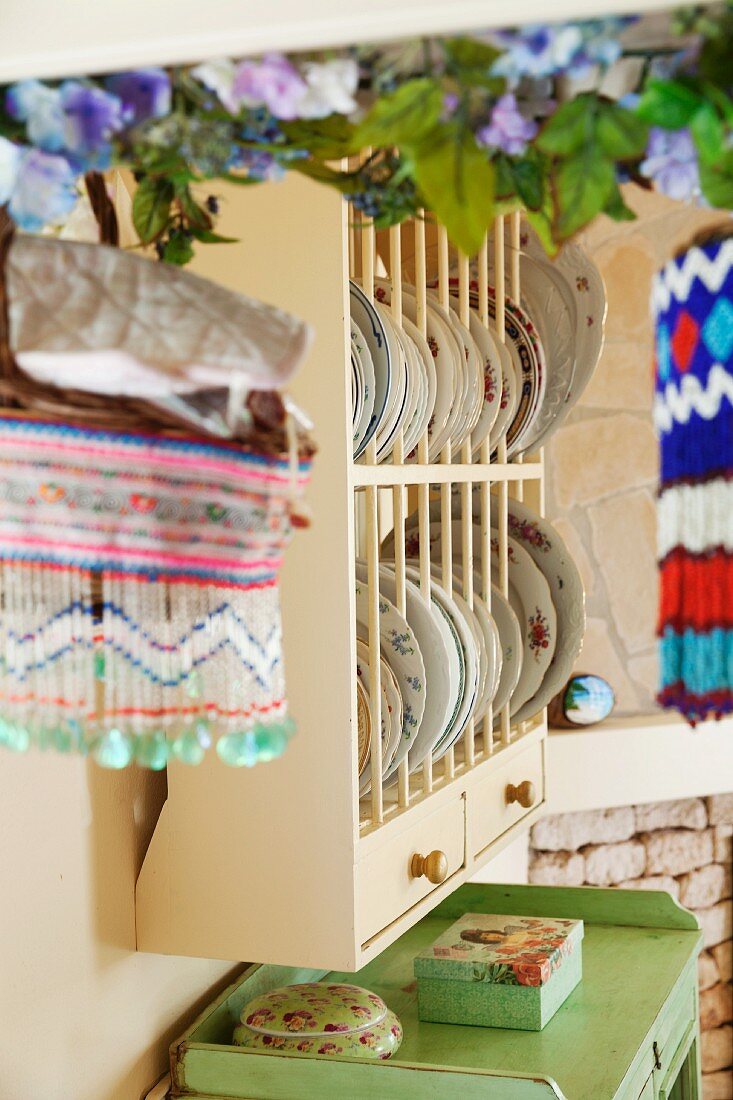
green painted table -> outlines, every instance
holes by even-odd
[[[702,941],[696,919],[665,893],[577,888],[471,885],[463,886],[356,975],[273,966],[253,966],[214,1002],[171,1048],[172,1096],[234,1100],[547,1100],[698,1100],[700,1093],[696,960]],[[414,956],[466,911],[584,919],[586,926],[583,947],[583,980],[542,1032],[534,1032],[422,1023],[418,1019],[412,964]],[[298,1056],[242,1049],[228,1045],[243,1005],[256,993],[289,982],[323,979],[352,981],[378,992],[403,1020],[405,1038],[396,1058],[387,1062]]]

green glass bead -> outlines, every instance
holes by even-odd
[[[121,769],[129,765],[134,758],[135,743],[132,736],[116,728],[111,728],[95,742],[93,749],[93,755],[95,759],[101,766],[112,769]]]
[[[203,719],[198,719],[194,725],[194,731],[200,745],[205,749],[211,748],[212,741],[209,724],[207,720]]]
[[[3,730],[2,743],[8,748],[15,752],[24,752],[29,748],[31,741],[30,733],[28,729],[19,724],[8,722],[3,722]]]
[[[53,739],[54,729],[48,726],[42,725],[37,730],[33,739],[34,743],[41,751],[45,751],[50,748],[54,747]]]
[[[200,697],[202,693],[202,678],[199,669],[193,669],[186,678],[185,685],[186,694],[189,698],[196,699]]]
[[[138,765],[157,771],[162,770],[168,764],[169,748],[165,735],[162,731],[156,731],[151,734],[139,736],[135,749],[135,758]]]
[[[94,654],[93,667],[95,680],[105,681],[106,665],[106,660],[105,653],[101,650],[97,650]]]
[[[72,732],[68,726],[60,724],[51,731],[51,743],[54,749],[60,753],[70,753],[74,747],[74,741]]]
[[[253,729],[259,760],[265,763],[282,755],[289,741],[288,729],[284,723],[273,723],[267,725],[257,724]]]
[[[90,746],[86,738],[84,730],[81,724],[75,719],[69,719],[67,725],[71,739],[71,747],[72,751],[76,751],[85,756],[89,751]]]
[[[199,765],[203,760],[206,753],[206,747],[202,745],[195,731],[193,730],[188,730],[173,741],[170,747],[171,754],[179,760],[184,763],[192,765]]]
[[[253,730],[247,730],[223,735],[218,741],[216,747],[217,753],[224,763],[233,767],[252,767],[258,762],[259,756],[258,748]]]

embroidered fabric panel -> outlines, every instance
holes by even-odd
[[[661,669],[660,704],[676,709],[692,721],[733,711],[733,514],[731,492],[733,465],[733,238],[693,248],[664,267],[655,280],[653,296],[656,324],[656,372],[654,416],[660,439],[661,477],[658,522],[658,546],[661,588],[659,623]]]
[[[280,754],[289,736],[282,656],[278,573],[291,532],[292,474],[288,462],[208,443],[103,432],[8,419],[0,423],[0,741],[17,750],[32,744],[93,753],[100,762],[117,768],[133,761],[162,768],[170,755],[197,764],[215,737],[218,754],[228,763],[248,764]],[[295,473],[298,486],[305,483],[309,467],[304,463]]]

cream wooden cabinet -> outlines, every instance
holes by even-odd
[[[287,554],[282,586],[288,695],[300,731],[282,759],[246,771],[224,767],[214,755],[197,769],[173,762],[168,773],[168,796],[143,863],[137,889],[137,945],[144,951],[350,969],[363,965],[463,882],[533,820],[544,800],[544,716],[511,731],[507,723],[495,736],[473,729],[441,763],[410,778],[404,773],[396,787],[359,802],[356,772],[354,570],[357,539],[365,540],[356,515],[375,508],[381,497],[398,512],[417,497],[427,506],[428,485],[484,481],[487,467],[467,465],[463,455],[447,466],[354,464],[351,458],[351,414],[348,310],[349,236],[347,209],[336,194],[294,175],[282,183],[244,189],[224,188],[222,233],[238,236],[242,243],[200,250],[196,270],[301,315],[315,326],[315,343],[293,393],[313,417],[319,450],[308,498],[314,515],[311,528],[298,533]],[[499,462],[489,472],[500,485],[523,485],[539,499],[542,462],[530,461],[521,467]],[[531,793],[520,801],[506,802],[509,784]],[[423,875],[412,857],[436,854]]]

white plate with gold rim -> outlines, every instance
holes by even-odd
[[[454,413],[458,381],[456,368],[457,348],[451,333],[442,318],[430,310],[426,310],[426,344],[430,351],[436,378],[435,401],[429,424],[429,437],[430,461],[434,461],[449,436],[450,421]],[[417,305],[414,288],[403,287],[402,296],[403,316],[415,325],[417,318]],[[379,300],[388,305],[391,301],[391,284],[385,280],[376,280],[376,292]],[[418,349],[424,354],[423,343],[418,343]]]
[[[387,754],[390,743],[395,737],[399,740],[399,728],[393,731],[388,696],[383,683],[380,687],[381,703],[380,712],[382,752],[383,759]],[[371,708],[371,683],[368,656],[368,650],[366,656],[361,658],[357,652],[357,684],[361,685],[367,697],[367,703]],[[366,761],[359,775],[359,794],[361,798],[371,790],[371,740],[368,747]],[[369,725],[371,736],[371,711]]]
[[[371,719],[369,699],[365,687],[357,674],[356,686],[357,700],[357,774],[361,777],[370,755],[371,731]]]

